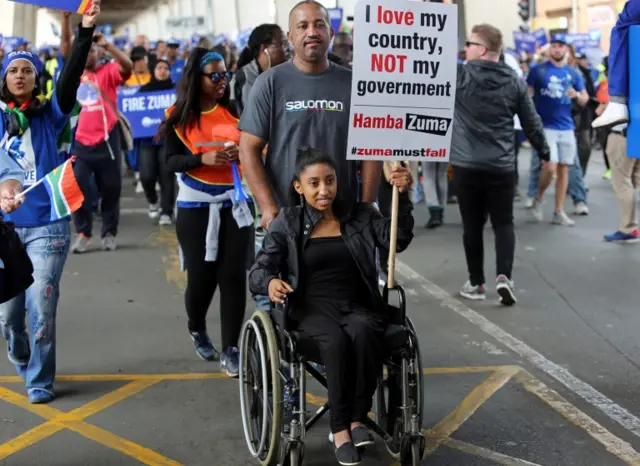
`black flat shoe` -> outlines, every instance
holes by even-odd
[[[353,442],[347,442],[342,445],[338,448],[335,451],[336,458],[339,464],[343,466],[355,466],[360,464],[361,458],[356,446],[355,446]]]
[[[359,448],[373,445],[375,444],[375,440],[371,432],[367,428],[363,426],[359,426],[351,430],[351,437],[355,446]]]

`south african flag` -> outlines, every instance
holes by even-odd
[[[53,8],[59,10],[67,11],[80,14],[85,14],[90,9],[93,4],[93,0],[12,0],[20,3],[24,3],[47,8]]]
[[[72,157],[45,176],[43,180],[51,202],[51,221],[59,220],[70,215],[81,207],[84,201],[84,196],[79,186],[75,177],[72,164],[76,157]]]

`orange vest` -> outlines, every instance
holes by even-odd
[[[608,80],[603,80],[600,84],[600,85],[596,94],[596,98],[601,104],[605,104],[609,102],[610,96],[609,98],[608,85]]]
[[[194,154],[200,154],[215,150],[223,150],[225,142],[232,142],[237,145],[240,139],[240,132],[237,127],[239,120],[232,115],[227,109],[217,104],[213,109],[202,113],[199,120],[199,125],[195,124],[187,128],[184,134],[178,126],[174,128],[177,135],[186,147]],[[190,177],[205,184],[216,185],[233,185],[233,177],[231,163],[221,166],[202,166],[184,173]],[[165,111],[168,116],[173,110],[174,105]],[[241,176],[242,176],[241,166],[239,167]]]

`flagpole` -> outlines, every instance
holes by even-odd
[[[35,188],[39,185],[44,181],[44,178],[42,178],[25,190],[21,192],[16,195],[16,198],[25,198],[23,197],[27,195],[26,194]]]

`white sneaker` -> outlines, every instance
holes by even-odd
[[[459,293],[463,297],[472,300],[482,300],[486,299],[486,295],[485,288],[483,284],[479,285],[471,285],[470,281],[467,281],[463,286]]]
[[[525,207],[526,209],[530,209],[534,206],[535,202],[535,198],[533,197],[527,197],[525,201]]]
[[[155,219],[159,217],[160,215],[160,206],[157,202],[156,204],[150,204],[148,208],[148,215],[150,219]]]
[[[553,216],[552,223],[553,224],[564,226],[569,226],[571,227],[575,225],[575,222],[567,216],[567,214],[563,211],[559,212],[555,212]]]
[[[144,189],[141,182],[139,180],[136,184],[135,192],[136,194],[140,194],[144,193]]]
[[[160,226],[170,226],[173,224],[172,219],[169,215],[164,214],[160,216],[159,223]]]
[[[514,305],[517,301],[514,291],[514,282],[510,280],[504,275],[499,275],[496,280],[496,290],[500,298],[500,303],[506,306],[510,306]]]
[[[535,221],[540,222],[543,220],[542,203],[543,202],[536,199],[534,199],[533,205],[531,209],[531,214]]]
[[[627,105],[625,104],[610,101],[603,113],[592,122],[592,128],[607,127],[623,123],[629,122],[629,111]]]
[[[578,215],[585,216],[589,214],[589,209],[586,203],[584,202],[580,202],[575,205],[574,215]]]

